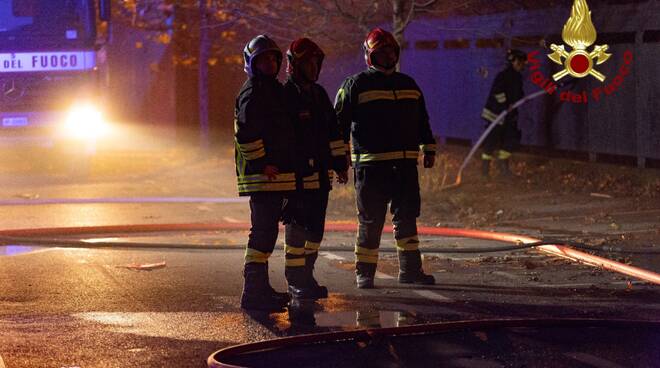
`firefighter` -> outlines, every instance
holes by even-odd
[[[244,284],[241,300],[241,307],[245,309],[280,311],[286,306],[289,300],[288,293],[277,293],[270,285],[268,277],[268,259],[274,248],[277,239],[279,221],[286,217],[286,210],[294,199],[296,188],[295,165],[295,133],[293,123],[286,109],[283,86],[276,78],[282,62],[282,53],[274,41],[265,35],[259,35],[250,41],[244,48],[244,69],[248,76],[236,99],[234,128],[235,132],[235,157],[239,196],[250,196],[251,226],[245,255],[244,274]]]
[[[339,133],[335,111],[325,89],[317,83],[325,53],[309,38],[301,38],[292,42],[287,52],[287,70],[288,78],[284,86],[287,104],[296,128],[298,165],[297,172],[302,179],[303,191],[299,202],[300,206],[291,224],[285,227],[285,251],[286,263],[285,272],[289,285],[289,293],[292,298],[309,299],[315,300],[328,297],[327,288],[318,284],[313,275],[313,271],[324,232],[324,227],[329,193],[335,172],[339,183],[347,183],[347,165],[343,138]]]
[[[491,161],[495,161],[499,172],[504,177],[512,177],[509,165],[509,160],[512,152],[520,144],[521,133],[517,126],[518,113],[517,109],[511,109],[512,105],[523,97],[523,79],[522,74],[527,63],[527,55],[522,51],[515,49],[507,50],[507,67],[496,76],[492,86],[485,106],[480,117],[486,120],[486,127],[496,120],[500,113],[507,110],[508,114],[490,133],[483,143],[482,164],[482,173],[483,177],[489,177],[490,165]]]
[[[377,27],[368,34],[363,46],[367,70],[347,78],[338,91],[335,104],[341,131],[346,145],[351,138],[352,150],[350,157],[354,170],[359,225],[355,251],[356,257],[356,282],[358,288],[373,288],[380,241],[389,202],[399,262],[399,272],[398,279],[399,283],[435,284],[434,276],[423,273],[416,221],[420,213],[420,199],[417,164],[421,149],[424,168],[434,167],[436,144],[431,130],[422,92],[412,78],[396,71],[400,49],[392,34]]]

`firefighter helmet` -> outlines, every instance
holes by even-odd
[[[511,63],[516,59],[520,60],[527,61],[527,54],[520,50],[516,49],[508,49],[507,52],[506,58],[509,63]]]
[[[375,28],[368,34],[364,42],[363,47],[365,54],[365,59],[368,66],[373,66],[372,56],[373,52],[380,50],[387,47],[392,47],[396,53],[397,59],[397,63],[400,53],[400,47],[398,43],[392,34],[380,28]]]
[[[293,41],[287,51],[287,73],[292,74],[294,73],[298,62],[314,57],[318,57],[318,74],[320,72],[323,60],[325,55],[320,47],[309,38],[300,38]]]
[[[275,52],[277,57],[278,69],[277,67],[278,73],[281,66],[282,58],[282,53],[280,49],[272,39],[265,35],[259,35],[247,43],[243,51],[244,63],[244,69],[250,78],[251,77],[255,76],[256,72],[253,65],[255,58],[259,55],[270,51]]]

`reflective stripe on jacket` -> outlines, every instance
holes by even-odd
[[[354,165],[373,164],[396,160],[417,160],[420,150],[429,154],[435,154],[436,144],[431,129],[423,95],[413,78],[398,72],[388,75],[371,68],[345,79],[337,94],[335,108],[343,136],[344,143],[348,144],[350,138]]]

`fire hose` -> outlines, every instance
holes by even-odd
[[[502,247],[493,251],[516,250],[531,247],[548,254],[572,260],[579,263],[620,273],[660,285],[660,274],[606,258],[586,253],[563,244],[556,244],[527,236],[506,233],[467,229],[435,227],[422,227],[418,228],[418,235],[470,238],[514,243],[514,247]],[[45,236],[51,236],[94,234],[152,232],[185,231],[249,230],[250,225],[238,223],[192,223],[190,224],[158,224],[84,227],[28,229],[6,230],[0,231],[0,241],[6,244],[9,240],[13,244],[20,242],[27,243],[41,241],[45,244],[53,245],[57,239],[44,239]],[[120,247],[122,243],[90,243],[89,241],[78,240],[58,239],[62,246],[67,245],[81,247]],[[354,232],[358,229],[356,224],[336,223],[329,223],[326,227],[326,231],[335,232]],[[132,247],[155,247],[164,248],[167,244],[137,243],[123,243]],[[489,249],[496,248],[473,248],[470,252],[485,252]],[[204,249],[221,249],[220,245],[211,247],[207,245]],[[387,225],[383,231],[391,233],[393,228]],[[445,251],[451,253],[461,253],[455,249]],[[331,249],[348,250],[348,246]],[[175,245],[181,249],[184,245],[179,244]],[[189,248],[200,245],[185,245]],[[231,249],[238,249],[234,245]],[[327,246],[324,250],[331,250]]]

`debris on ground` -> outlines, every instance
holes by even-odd
[[[115,266],[118,268],[123,268],[135,270],[145,271],[149,271],[166,267],[166,262],[164,261],[162,262],[155,263],[137,264],[136,263],[120,266]]]

